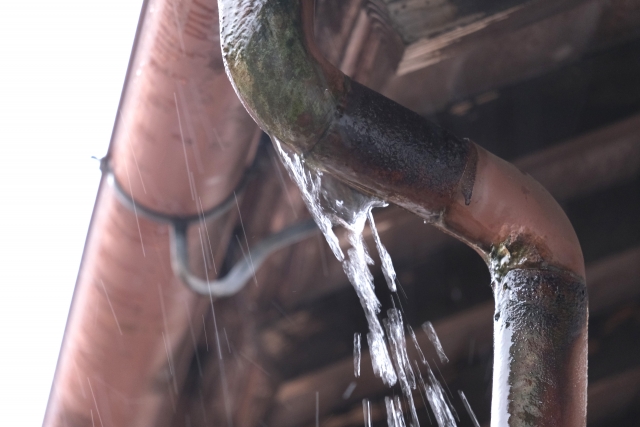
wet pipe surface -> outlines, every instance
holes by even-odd
[[[460,189],[467,206],[472,196],[475,167],[472,144],[456,137],[389,100],[349,80],[319,57],[312,40],[313,2],[280,0],[235,2],[220,0],[221,22],[221,39],[227,70],[246,108],[264,130],[309,160],[309,166],[326,171],[360,190],[393,201],[435,221],[454,203],[456,189]],[[566,294],[563,290],[585,287],[580,279],[542,260],[539,273],[554,276],[541,281],[526,275],[531,271],[514,267],[499,279],[501,284],[513,275],[524,278],[527,285],[536,288],[533,293],[503,290],[517,300],[508,310],[513,320],[496,319],[496,341],[505,340],[509,351],[504,360],[497,358],[494,375],[507,371],[505,387],[494,378],[493,425],[529,426],[584,425],[586,382],[586,295],[580,291]],[[574,304],[551,304],[543,298],[525,299],[548,288]],[[547,367],[542,376],[521,367],[539,364]],[[550,345],[557,351],[549,353],[544,343],[553,343],[558,336],[563,345]],[[550,389],[556,397],[559,390],[567,391],[563,399],[549,398]],[[495,293],[497,305],[505,303],[502,292]],[[517,352],[525,344],[532,344],[531,351]],[[577,274],[581,274],[584,267],[573,262]],[[506,169],[498,164],[493,173],[503,173]],[[544,287],[545,283],[554,283],[560,286]],[[555,322],[544,322],[549,316]],[[532,339],[535,330],[539,339]]]

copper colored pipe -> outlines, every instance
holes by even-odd
[[[534,426],[573,427],[585,425],[587,376],[586,365],[587,303],[583,257],[575,232],[562,210],[550,195],[532,178],[468,140],[461,139],[381,95],[351,80],[321,57],[313,41],[313,0],[219,0],[221,40],[227,72],[239,96],[252,116],[266,132],[303,156],[307,164],[325,172],[362,191],[397,204],[428,220],[437,227],[470,245],[485,259],[491,271],[496,307],[494,329],[495,354],[492,411],[492,426]]]
[[[202,328],[202,314],[210,308],[211,300],[194,295],[176,279],[171,271],[168,225],[138,217],[116,199],[112,189],[103,181],[95,208],[44,423],[45,426],[161,426],[170,422],[194,349],[190,328],[197,335]],[[115,175],[136,202],[167,215],[188,216],[213,207],[229,196],[239,181],[257,143],[258,129],[244,110],[225,75],[218,43],[218,16],[215,2],[150,0],[143,8],[135,45],[108,156]],[[221,261],[235,216],[216,222],[211,244],[217,260]]]

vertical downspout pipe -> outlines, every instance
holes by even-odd
[[[587,377],[587,300],[582,252],[573,228],[560,207],[541,185],[509,163],[495,156],[468,140],[459,138],[411,111],[346,77],[322,57],[313,41],[313,0],[219,0],[222,51],[227,72],[238,95],[251,115],[266,132],[303,156],[307,164],[367,193],[402,206],[474,248],[485,260],[491,272],[495,303],[492,426],[576,427],[585,425]]]

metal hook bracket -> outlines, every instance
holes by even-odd
[[[255,272],[271,254],[278,250],[305,239],[318,231],[317,225],[312,219],[301,221],[265,238],[249,249],[249,255],[234,265],[224,277],[218,277],[215,281],[204,280],[192,273],[189,267],[188,241],[187,234],[189,226],[193,223],[217,218],[229,211],[236,199],[236,194],[243,191],[248,180],[252,167],[247,170],[235,190],[218,205],[200,214],[185,216],[174,216],[158,212],[136,202],[132,196],[126,192],[116,178],[106,157],[100,160],[100,168],[108,183],[114,190],[117,198],[121,204],[137,214],[153,221],[171,224],[170,238],[171,256],[171,263],[174,274],[182,280],[184,284],[194,292],[201,295],[220,297],[225,297],[233,295],[241,290],[255,274]]]

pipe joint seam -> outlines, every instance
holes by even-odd
[[[337,110],[335,119],[330,128],[305,156],[311,166],[328,172],[368,193],[374,192],[377,196],[404,206],[408,205],[436,221],[451,202],[457,191],[461,191],[466,203],[470,203],[476,169],[477,157],[475,146],[470,140],[458,137],[414,112],[362,85],[345,77],[349,82],[343,104]],[[414,204],[416,200],[420,200],[419,205]]]

